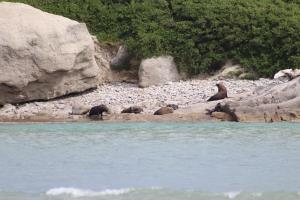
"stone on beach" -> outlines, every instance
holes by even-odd
[[[86,114],[90,111],[91,107],[91,106],[84,105],[80,104],[74,104],[72,107],[72,113],[70,114],[75,115],[82,115]]]
[[[156,57],[148,59],[145,59],[141,62],[139,70],[139,86],[145,88],[143,87],[147,87],[155,85],[161,85],[166,83],[178,81],[180,80],[180,76],[178,72],[177,67],[174,61],[174,58],[170,56],[162,56],[160,57]]]
[[[283,79],[291,80],[299,76],[300,76],[300,69],[283,69],[285,70],[281,70],[274,75],[274,79],[281,79],[285,80]]]

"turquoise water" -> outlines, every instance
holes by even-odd
[[[71,199],[144,200],[172,200],[201,199],[205,200],[226,199],[252,199],[289,200],[300,199],[300,124],[294,123],[253,124],[233,123],[62,123],[58,124],[0,124],[0,200],[67,200]]]

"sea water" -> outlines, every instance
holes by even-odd
[[[250,200],[262,199],[269,200],[293,200],[300,199],[300,124],[293,123],[148,123],[103,123],[11,124],[0,124],[0,200],[98,200],[214,200],[233,199]]]

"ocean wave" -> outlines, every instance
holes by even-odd
[[[90,197],[105,196],[110,195],[115,196],[125,194],[130,192],[134,190],[134,189],[129,188],[119,189],[108,189],[100,191],[87,190],[83,189],[73,188],[66,188],[63,187],[59,188],[55,188],[51,189],[46,192],[46,195],[51,196],[53,196],[68,195],[76,198],[81,197]]]
[[[228,192],[224,193],[225,197],[229,198],[230,199],[234,199],[239,195],[242,193],[239,191],[236,192]]]
[[[0,200],[5,199],[18,200],[22,199],[39,200],[52,200],[57,199],[72,200],[76,199],[93,200],[97,199],[114,200],[120,199],[125,200],[133,200],[148,199],[163,200],[167,199],[178,200],[192,200],[199,199],[222,200],[272,200],[276,199],[289,200],[300,200],[300,193],[296,192],[243,192],[245,191],[237,192],[206,192],[194,190],[174,190],[163,188],[150,188],[140,189],[136,188],[132,189],[128,188],[122,189],[110,189],[99,191],[86,190],[82,189],[74,188],[54,188],[49,190],[45,194],[26,192],[10,192],[0,191]]]

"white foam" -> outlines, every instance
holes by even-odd
[[[55,188],[51,189],[46,192],[46,195],[53,196],[65,195],[69,195],[76,198],[83,197],[94,197],[99,196],[116,195],[120,195],[128,193],[134,189],[124,188],[126,189],[108,189],[101,191],[97,191],[87,190],[75,188],[66,188],[62,187],[60,188]]]
[[[228,197],[230,199],[234,199],[242,192],[239,191],[237,192],[230,192],[224,193],[225,197]]]
[[[264,194],[260,192],[256,193],[253,193],[253,196],[256,197],[260,197]]]

